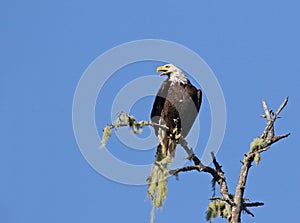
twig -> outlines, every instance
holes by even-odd
[[[164,130],[168,130],[169,128],[167,126],[158,124],[150,121],[146,121],[142,120],[143,121],[136,122],[136,124],[142,126],[142,127],[147,126],[158,127]],[[120,127],[131,127],[132,125],[129,121],[128,123],[116,124],[107,124],[108,127],[112,129],[116,129]]]
[[[222,196],[223,197],[212,197],[208,200],[210,200],[214,201],[219,200],[227,202],[230,206],[234,205],[234,204],[231,198],[229,198],[229,199]]]
[[[243,207],[242,210],[245,211],[245,212],[253,217],[254,217],[254,215],[250,210],[245,207]]]
[[[245,212],[253,217],[254,217],[254,214],[246,207],[255,207],[262,206],[265,204],[261,202],[254,202],[252,203],[243,203],[242,206],[242,210],[245,211]]]
[[[262,206],[265,204],[262,202],[254,202],[250,203],[244,203],[243,206],[246,207],[255,207]]]

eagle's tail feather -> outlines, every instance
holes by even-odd
[[[161,161],[163,158],[162,147],[163,146],[159,143],[157,147],[156,153],[155,156],[155,160],[157,161]]]

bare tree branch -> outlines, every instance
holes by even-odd
[[[246,186],[247,179],[250,167],[252,166],[252,162],[256,159],[256,155],[260,157],[260,153],[261,153],[269,149],[271,145],[275,143],[284,138],[288,137],[291,133],[275,136],[274,124],[279,114],[287,104],[288,100],[287,97],[279,107],[275,113],[269,110],[267,104],[265,100],[262,101],[263,108],[265,113],[263,116],[267,119],[267,124],[264,130],[259,138],[254,139],[254,143],[250,145],[250,151],[244,155],[244,159],[243,159],[238,182],[235,193],[234,197],[232,199],[229,195],[226,179],[221,165],[217,161],[214,154],[211,153],[213,161],[214,168],[203,165],[196,155],[194,154],[193,150],[189,148],[187,143],[185,139],[181,138],[179,142],[188,154],[190,160],[194,162],[195,166],[189,166],[170,171],[170,174],[177,175],[181,172],[186,172],[194,170],[201,172],[206,172],[212,175],[214,182],[217,182],[220,188],[220,192],[222,196],[220,200],[226,201],[227,218],[228,222],[233,223],[238,223],[242,221],[240,219],[242,211],[244,211],[254,217],[253,213],[246,207],[258,207],[264,204],[260,202],[250,203],[244,203],[244,193]]]
[[[270,113],[266,101],[263,100],[262,102],[265,113],[265,117],[267,118],[267,125],[261,135],[256,142],[260,142],[253,144],[253,146],[247,154],[245,154],[239,177],[238,182],[235,193],[234,200],[234,204],[235,204],[232,208],[232,215],[230,223],[237,223],[241,222],[241,213],[243,209],[243,199],[247,179],[249,170],[254,160],[256,155],[260,156],[259,154],[264,151],[268,150],[272,144],[284,138],[289,137],[290,133],[278,136],[274,136],[274,124],[279,114],[283,109],[286,105],[288,101],[288,98],[286,98],[274,114]],[[244,210],[248,213],[247,209],[244,208]],[[250,214],[254,215],[250,211],[249,215]]]
[[[188,155],[190,160],[193,160],[195,166],[189,166],[170,171],[170,174],[176,175],[177,177],[180,172],[185,172],[189,171],[196,170],[200,172],[205,172],[211,174],[214,182],[217,182],[220,188],[220,192],[224,199],[227,201],[225,205],[226,211],[227,209],[228,216],[231,216],[231,206],[233,205],[233,201],[230,197],[229,195],[228,188],[225,176],[223,171],[222,170],[222,166],[218,163],[214,154],[215,153],[211,153],[212,158],[215,168],[203,165],[199,158],[194,154],[193,150],[189,148],[187,143],[185,139],[182,137],[179,141],[180,145],[184,148]]]

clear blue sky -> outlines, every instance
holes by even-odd
[[[118,44],[139,39],[152,38],[174,41],[184,45],[198,53],[212,68],[223,90],[227,108],[227,124],[225,138],[217,156],[227,176],[230,191],[234,192],[243,154],[248,150],[250,141],[260,134],[265,123],[259,116],[262,112],[261,99],[266,99],[270,107],[275,109],[287,95],[291,99],[276,126],[278,133],[292,132],[289,138],[273,146],[271,150],[263,154],[261,164],[251,169],[246,194],[252,201],[264,201],[266,206],[252,209],[256,217],[243,216],[244,222],[297,222],[300,179],[299,170],[299,124],[300,96],[299,92],[300,4],[297,0],[287,1],[187,1],[183,2],[165,1],[71,1],[29,1],[2,1],[0,9],[0,62],[1,66],[0,85],[0,131],[1,135],[0,164],[0,222],[10,223],[67,222],[77,223],[122,222],[149,222],[151,204],[146,198],[146,186],[132,186],[117,183],[107,179],[94,170],[83,157],[76,142],[72,125],[72,105],[75,89],[85,69],[96,57]],[[180,180],[169,179],[169,193],[162,212],[157,213],[157,222],[204,222],[205,211],[211,192],[209,183],[211,179],[207,174],[189,173],[180,176]],[[103,94],[96,102],[96,120],[98,131],[107,123],[111,121],[109,112],[100,113],[112,104],[110,98],[123,85],[133,78],[155,74],[154,70],[159,63],[150,62],[137,66],[138,70],[128,67],[115,74],[115,86],[110,82]],[[111,151],[115,156],[137,164],[147,164],[152,161],[155,150],[141,152],[120,147],[113,136],[109,143]],[[139,103],[133,111],[140,118],[148,118],[153,98],[149,97]],[[207,123],[210,111],[205,97],[200,116],[203,125],[201,143],[205,144]]]

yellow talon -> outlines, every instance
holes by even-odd
[[[176,135],[175,138],[177,140],[179,140],[181,137],[181,133],[180,133]]]

